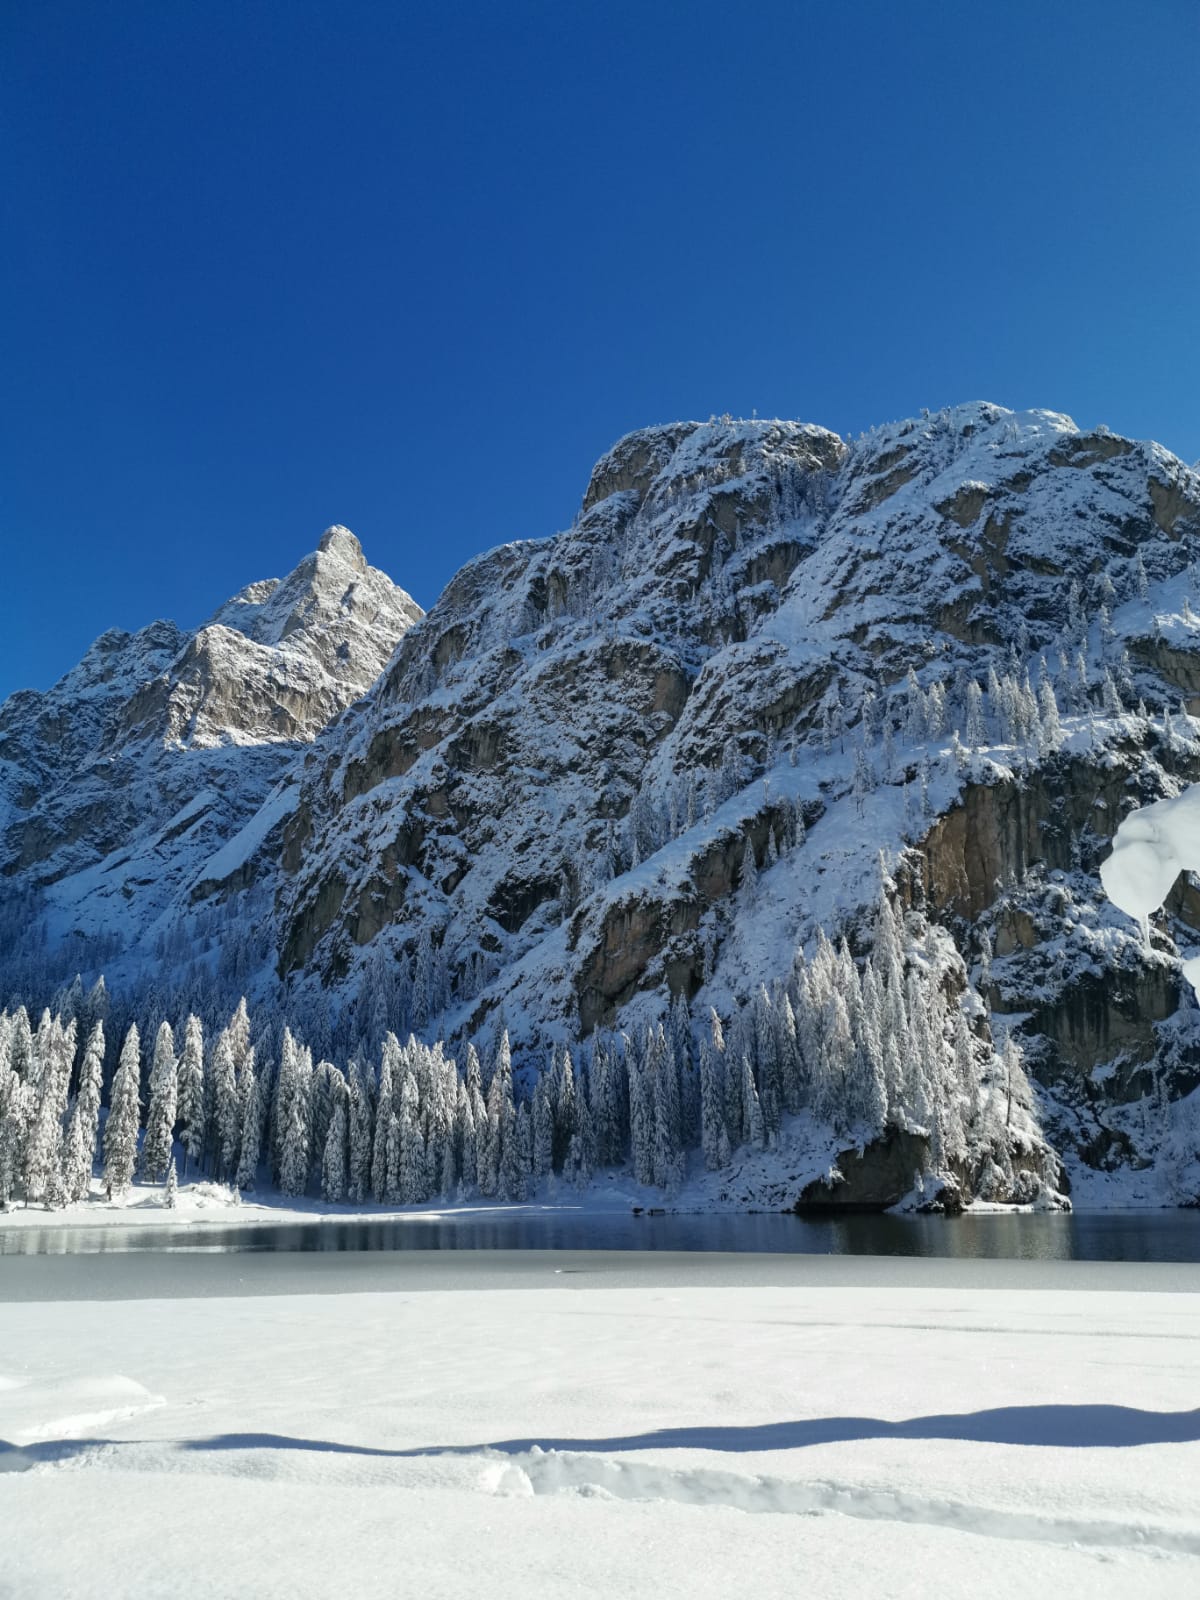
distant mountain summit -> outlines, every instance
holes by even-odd
[[[368,563],[350,530],[334,526],[287,578],[250,584],[192,633],[159,621],[131,635],[114,629],[102,635],[73,670],[45,693],[20,692],[0,706],[0,873],[43,895],[55,934],[143,931],[176,892],[186,893],[201,864],[252,816],[301,749],[374,682],[402,635],[423,613],[412,599]]]

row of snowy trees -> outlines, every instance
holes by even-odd
[[[995,1165],[996,1182],[1005,1179],[1014,1111],[1027,1118],[1031,1097],[1014,1044],[997,1060],[970,1018],[983,1012],[947,937],[885,892],[879,897],[870,956],[857,962],[846,943],[818,935],[810,960],[799,952],[788,980],[762,986],[727,1018],[693,1019],[682,996],[638,1034],[597,1031],[585,1048],[555,1047],[515,1071],[507,1030],[485,1052],[468,1042],[459,1062],[443,1045],[384,1031],[379,1057],[357,1056],[343,1068],[318,1057],[290,1028],[254,1030],[244,1000],[224,1027],[209,1036],[193,1014],[177,1030],[161,1020],[145,1055],[137,1022],[125,1031],[103,1112],[104,1018],[80,1025],[99,997],[74,995],[74,1016],[44,1012],[35,1028],[23,1008],[0,1014],[0,1204],[17,1199],[54,1206],[86,1196],[98,1164],[106,1193],[119,1196],[136,1179],[174,1182],[173,1166],[243,1188],[272,1184],[287,1196],[319,1195],[328,1201],[410,1203],[469,1194],[521,1200],[553,1179],[584,1186],[598,1168],[628,1166],[637,1182],[676,1190],[692,1165],[719,1171],[740,1148],[769,1148],[779,1142],[786,1118],[804,1113],[845,1140],[866,1142],[893,1126],[925,1137],[935,1174]]]

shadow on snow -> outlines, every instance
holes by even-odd
[[[1113,1405],[1037,1405],[987,1409],[971,1413],[933,1415],[892,1422],[866,1417],[836,1417],[752,1425],[679,1427],[632,1434],[579,1438],[542,1436],[483,1441],[473,1444],[398,1450],[267,1433],[231,1433],[174,1442],[178,1450],[188,1452],[239,1451],[259,1449],[292,1450],[393,1458],[472,1455],[488,1451],[516,1455],[533,1451],[611,1452],[683,1448],[733,1452],[763,1452],[866,1439],[934,1439],[1057,1448],[1112,1448],[1200,1441],[1200,1408],[1182,1412],[1158,1412]],[[68,1459],[99,1447],[118,1448],[152,1441],[100,1439],[53,1440],[21,1446],[0,1439],[0,1473]]]

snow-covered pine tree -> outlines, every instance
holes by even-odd
[[[434,994],[434,965],[432,940],[430,931],[427,925],[422,931],[418,943],[416,956],[411,1009],[414,1023],[419,1030],[425,1028],[431,1020],[436,998]]]
[[[978,683],[972,679],[967,688],[966,717],[966,742],[973,756],[987,741],[987,737],[983,711],[983,701],[982,692]]]
[[[173,1154],[170,1159],[164,1184],[163,1199],[163,1206],[167,1209],[175,1209],[177,1202],[178,1181],[175,1160]]]
[[[742,1054],[741,1059],[742,1066],[741,1075],[743,1118],[741,1143],[751,1145],[756,1148],[765,1148],[766,1136],[761,1107],[748,1054]]]
[[[457,1091],[456,1120],[460,1130],[460,1191],[464,1197],[475,1189],[477,1182],[477,1149],[474,1116],[470,1096],[465,1083],[460,1080]]]
[[[214,1046],[209,1075],[212,1094],[210,1134],[214,1174],[219,1181],[231,1181],[235,1171],[241,1128],[241,1117],[237,1093],[234,1037],[228,1026],[218,1036]]]
[[[535,1085],[533,1099],[533,1148],[532,1152],[533,1176],[536,1181],[541,1182],[548,1178],[553,1170],[554,1120],[549,1078],[546,1074],[542,1074]]]
[[[336,1096],[325,1144],[322,1162],[322,1198],[330,1203],[340,1203],[346,1196],[347,1172],[348,1120],[347,1113],[349,1092]]]
[[[944,733],[946,728],[947,709],[945,688],[940,682],[936,682],[931,686],[926,703],[928,736],[930,740],[939,740]]]
[[[279,1185],[282,1193],[289,1197],[301,1197],[307,1189],[309,1170],[309,1128],[303,1096],[298,1090],[291,1094],[283,1111],[283,1123],[280,1133],[281,1144]]]
[[[186,1178],[189,1163],[198,1166],[205,1144],[205,1097],[203,1034],[200,1019],[190,1013],[185,1024],[183,1049],[177,1067],[177,1116],[185,1158],[184,1174]]]
[[[755,992],[751,1005],[755,1060],[757,1065],[765,1133],[769,1142],[773,1143],[777,1138],[782,1121],[784,1096],[782,1066],[778,1054],[774,1012],[766,987],[760,984]]]
[[[362,1203],[370,1194],[370,1171],[373,1148],[373,1108],[370,1088],[361,1065],[357,1060],[352,1060],[349,1067],[349,1145],[347,1191],[351,1203]]]
[[[717,1170],[723,1163],[721,1159],[721,1136],[725,1130],[725,1099],[723,1079],[723,1058],[705,1038],[700,1045],[700,1083],[702,1148],[706,1169]]]
[[[127,1031],[111,1091],[109,1112],[104,1132],[104,1183],[108,1199],[124,1194],[132,1182],[137,1155],[140,1075],[141,1069],[140,1042],[137,1026],[134,1022]]]
[[[73,1020],[65,1031],[59,1019],[44,1012],[35,1042],[35,1074],[29,1086],[35,1097],[33,1114],[26,1141],[24,1182],[28,1201],[45,1203],[48,1210],[65,1199],[61,1177],[63,1126],[73,1062],[76,1027]]]
[[[158,1028],[150,1077],[150,1100],[141,1157],[141,1175],[145,1182],[161,1182],[172,1159],[172,1143],[177,1107],[177,1074],[173,1032],[168,1022],[163,1021]]]
[[[19,1183],[22,1147],[28,1114],[27,1105],[29,1093],[28,1086],[6,1061],[0,1058],[0,1209],[8,1210]]]
[[[241,1109],[241,1122],[238,1157],[234,1181],[238,1190],[250,1190],[255,1187],[260,1157],[262,1121],[260,1111],[260,1087],[255,1068],[256,1052],[251,1046],[246,1052],[239,1080],[238,1092]]]
[[[399,1121],[401,1142],[400,1161],[400,1191],[403,1204],[419,1203],[427,1199],[426,1186],[427,1179],[424,1140],[420,1125],[419,1091],[415,1074],[411,1068],[405,1073],[401,1088]]]
[[[758,874],[754,850],[749,834],[747,834],[743,852],[738,889],[739,903],[745,908],[753,904],[756,895]]]
[[[89,1034],[80,1069],[78,1090],[68,1129],[69,1164],[63,1174],[68,1199],[78,1201],[88,1196],[94,1167],[98,1136],[105,1048],[103,1023],[97,1020]]]
[[[376,1127],[385,1126],[385,1173],[384,1194],[387,1204],[397,1204],[403,1201],[403,1174],[404,1144],[400,1116],[394,1108],[395,1100],[390,1105],[381,1107],[376,1117]]]
[[[631,1158],[635,1180],[642,1184],[652,1184],[655,1180],[655,1114],[653,1080],[647,1076],[642,1063],[632,1049],[627,1046],[626,1055],[628,1074]]]
[[[910,664],[905,678],[903,711],[905,739],[911,744],[922,743],[926,738],[928,726],[925,698],[914,669]]]
[[[389,1115],[393,1100],[393,1068],[395,1053],[384,1049],[382,1061],[377,1105],[379,1109],[376,1117],[371,1168],[371,1192],[376,1203],[382,1203],[387,1196],[387,1154]]]

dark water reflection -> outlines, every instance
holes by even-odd
[[[784,1253],[1038,1260],[1200,1262],[1200,1211],[1081,1214],[989,1215],[951,1219],[940,1217],[851,1216],[825,1220],[802,1219],[788,1215],[639,1217],[557,1210],[513,1209],[448,1217],[270,1223],[170,1227],[4,1228],[0,1222],[0,1255],[157,1251],[282,1252],[513,1250],[526,1249]]]

